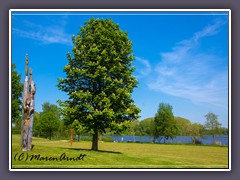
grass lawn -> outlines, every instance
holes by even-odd
[[[27,152],[21,152],[20,145],[20,135],[12,135],[12,169],[19,168],[94,168],[167,168],[222,168],[228,168],[228,147],[214,146],[177,145],[169,144],[165,145],[163,144],[125,143],[103,142],[99,142],[99,151],[97,152],[90,150],[91,146],[91,142],[81,141],[83,142],[74,142],[72,146],[66,141],[61,141],[49,140],[33,137],[33,143],[34,147],[32,151]],[[80,156],[80,154],[85,155],[82,159],[77,161],[69,160],[55,160],[65,153],[68,158],[76,158]],[[40,155],[40,159],[34,159],[30,160],[31,155]],[[49,159],[51,157],[56,159]],[[48,159],[43,159],[48,157]]]

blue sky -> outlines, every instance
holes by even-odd
[[[134,65],[136,69],[134,73],[139,82],[138,88],[135,89],[132,96],[136,104],[141,110],[141,117],[139,120],[154,116],[157,111],[159,103],[163,102],[172,105],[174,115],[189,119],[192,122],[204,124],[205,120],[204,115],[210,112],[217,114],[219,121],[224,127],[228,127],[228,14],[225,12],[108,12],[12,12],[12,62],[16,64],[18,72],[22,74],[22,83],[24,78],[25,60],[26,53],[28,53],[29,59],[29,65],[33,70],[33,77],[37,88],[35,105],[36,111],[40,112],[44,102],[49,102],[55,104],[58,99],[66,100],[68,96],[57,88],[58,78],[64,77],[63,68],[67,63],[66,57],[67,51],[71,52],[73,45],[70,37],[77,34],[81,26],[92,17],[97,18],[111,18],[115,23],[119,24],[121,29],[128,32],[128,37],[133,43],[133,52],[135,56]]]

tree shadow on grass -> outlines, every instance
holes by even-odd
[[[64,149],[72,150],[81,151],[81,150],[88,151],[96,152],[105,153],[119,154],[123,154],[121,152],[111,151],[101,150],[95,151],[90,149],[78,148],[61,148]]]

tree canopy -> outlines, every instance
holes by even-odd
[[[141,134],[145,136],[154,136],[155,132],[155,127],[154,118],[147,118],[143,120],[141,122],[140,120],[139,127],[140,125],[139,129]]]
[[[91,18],[89,21],[85,22],[84,26],[80,28],[80,31],[77,36],[72,36],[74,47],[73,45],[72,53],[67,53],[68,64],[64,67],[64,71],[66,74],[66,78],[60,78],[58,85],[59,89],[67,93],[70,99],[60,104],[64,108],[63,112],[65,117],[65,122],[71,124],[74,120],[78,120],[87,130],[93,132],[93,137],[92,150],[98,150],[98,133],[104,133],[106,128],[118,132],[125,130],[129,125],[129,121],[137,119],[140,109],[135,105],[131,95],[138,82],[132,74],[134,71],[132,64],[134,58],[132,52],[132,43],[129,39],[126,32],[124,32],[120,29],[118,24],[115,24],[111,19],[97,19]]]
[[[176,122],[177,121],[179,129],[178,135],[182,136],[186,136],[189,135],[189,132],[192,124],[191,124],[190,120],[180,117],[175,117]]]
[[[49,137],[51,141],[51,137],[52,138],[54,132],[57,130],[58,130],[59,124],[60,123],[58,118],[57,118],[56,114],[55,114],[52,112],[45,112],[41,114],[40,119],[42,133],[44,133],[45,137]]]
[[[42,104],[42,113],[41,111],[40,115],[43,113],[48,112],[52,112],[56,115],[58,119],[60,119],[61,113],[60,114],[60,109],[57,105],[53,104],[48,103],[50,102],[46,102]]]
[[[54,104],[50,104],[49,102],[46,102],[42,104],[42,112],[39,113],[39,115],[36,111],[34,114],[34,135],[39,136],[47,137],[51,139],[56,131],[58,130],[59,132],[61,123],[60,119],[60,112],[58,106]]]
[[[23,85],[21,82],[21,75],[17,73],[16,69],[15,71],[16,65],[14,64],[12,64],[11,73],[11,87],[12,85],[11,92],[11,116],[12,122],[16,124],[16,125],[20,127],[21,115],[21,101],[22,97]]]
[[[161,103],[160,102],[159,107],[154,119],[156,131],[155,129],[155,135],[154,137],[156,138],[160,136],[163,136],[164,138],[164,143],[165,143],[167,139],[171,138],[172,139],[177,136],[178,131],[177,122],[174,117],[172,110],[172,106],[166,103]]]
[[[215,143],[215,136],[221,134],[221,129],[222,131],[221,124],[220,122],[219,124],[218,118],[219,117],[215,114],[211,112],[209,112],[209,113],[205,115],[206,120],[205,125],[205,127],[209,134],[213,136],[213,140]]]
[[[78,142],[79,140],[79,136],[85,133],[85,128],[80,124],[78,120],[74,120],[74,121],[71,126],[73,129],[74,127],[74,130],[76,133],[78,137]]]

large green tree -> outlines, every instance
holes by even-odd
[[[51,139],[56,131],[63,131],[62,129],[60,117],[60,111],[58,106],[54,104],[50,104],[49,102],[46,102],[42,104],[42,112],[39,113],[39,114],[35,112],[34,117],[34,135],[39,136],[48,137]]]
[[[16,65],[14,64],[12,64],[11,73],[11,87],[12,85],[11,92],[11,117],[13,124],[14,122],[16,126],[20,127],[21,117],[21,101],[22,97],[23,85],[21,82],[21,75],[17,73],[16,69],[15,71]]]
[[[136,79],[132,74],[134,72],[134,68],[132,62],[134,58],[132,52],[132,43],[129,39],[127,33],[122,31],[119,27],[120,26],[109,19],[97,19],[91,18],[89,21],[85,22],[84,26],[80,28],[80,31],[77,36],[72,36],[74,47],[73,45],[72,54],[68,52],[67,56],[68,64],[64,67],[64,71],[66,74],[66,78],[60,78],[58,86],[60,90],[67,92],[69,99],[61,104],[64,108],[65,121],[71,124],[74,120],[78,120],[89,132],[93,132],[92,150],[98,150],[98,133],[104,133],[106,128],[107,128],[116,132],[124,130],[129,126],[129,122],[138,118],[140,110],[134,103],[131,94],[138,83]]]
[[[42,134],[46,137],[49,137],[50,141],[53,136],[54,132],[58,130],[60,123],[60,122],[57,116],[52,112],[43,112],[40,117],[40,126]]]
[[[167,139],[171,138],[172,139],[177,136],[178,130],[178,126],[177,122],[174,117],[172,110],[172,106],[166,103],[161,103],[160,102],[159,107],[154,119],[155,125],[156,130],[155,137],[163,136],[164,138],[164,143],[165,143]]]
[[[221,133],[222,128],[221,127],[221,123],[219,123],[218,118],[219,117],[215,114],[211,112],[209,112],[209,113],[205,115],[206,120],[205,125],[205,127],[208,133],[209,134],[213,136],[213,142],[215,142],[215,137],[216,135],[220,135]]]

